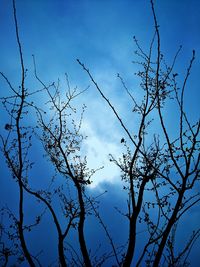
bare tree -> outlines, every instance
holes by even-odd
[[[3,77],[10,89],[13,95],[3,98],[3,104],[7,111],[10,117],[10,122],[5,125],[5,129],[8,133],[5,138],[1,135],[2,146],[2,150],[5,156],[8,166],[11,170],[13,176],[17,181],[19,188],[19,211],[18,220],[16,217],[16,223],[18,230],[18,236],[21,243],[21,246],[25,256],[30,266],[35,266],[32,258],[26,243],[24,235],[24,189],[23,184],[26,183],[26,174],[28,169],[30,165],[28,159],[27,161],[27,156],[30,145],[31,136],[29,136],[29,140],[27,143],[26,135],[28,134],[27,127],[21,125],[22,118],[26,113],[26,103],[25,101],[27,93],[25,88],[26,68],[25,70],[21,44],[19,36],[17,19],[16,14],[16,10],[15,3],[13,0],[13,10],[15,25],[17,44],[19,49],[19,53],[21,70],[21,83],[18,91],[11,84],[7,77],[1,72],[1,76]]]
[[[51,90],[41,80],[38,76],[36,70],[36,64],[35,67],[35,75],[37,79],[47,92],[49,99],[48,103],[49,105],[49,109],[53,112],[53,116],[46,123],[42,113],[38,108],[38,122],[42,130],[41,140],[48,156],[55,167],[57,172],[63,176],[66,180],[73,183],[76,189],[77,193],[78,208],[76,210],[76,214],[78,218],[77,227],[80,246],[85,266],[92,266],[85,240],[84,229],[85,219],[88,207],[88,202],[84,196],[86,186],[91,183],[91,177],[95,172],[97,170],[90,170],[87,166],[87,158],[80,153],[81,148],[81,144],[85,137],[80,132],[82,124],[83,114],[86,107],[84,104],[80,117],[79,124],[77,120],[73,119],[72,114],[76,114],[76,110],[72,104],[73,99],[77,97],[85,91],[77,92],[77,88],[71,89],[67,74],[66,77],[66,81],[68,88],[67,92],[62,97],[59,86],[59,79],[57,84],[53,83]],[[67,196],[63,195],[64,199],[67,200]]]
[[[42,202],[46,210],[48,210],[54,221],[58,236],[58,253],[61,266],[67,266],[64,251],[64,241],[71,227],[76,228],[77,223],[73,221],[79,218],[78,228],[81,250],[87,266],[89,266],[89,258],[85,243],[84,233],[83,232],[86,209],[83,197],[84,184],[88,184],[90,175],[94,172],[87,173],[88,180],[84,180],[84,173],[88,171],[86,168],[86,161],[81,162],[78,155],[74,155],[74,165],[70,167],[67,157],[79,149],[79,144],[83,138],[73,121],[72,121],[74,129],[70,130],[66,128],[66,116],[69,116],[64,112],[67,110],[75,111],[71,105],[72,99],[76,97],[74,90],[71,94],[69,87],[68,103],[64,105],[60,103],[60,98],[58,90],[53,83],[49,88],[45,87],[30,93],[25,87],[27,70],[25,69],[22,48],[19,35],[16,12],[15,1],[13,0],[13,11],[15,23],[17,43],[19,49],[21,72],[21,84],[18,91],[12,86],[8,78],[1,72],[1,75],[12,92],[10,96],[1,98],[3,105],[7,112],[9,117],[10,122],[5,124],[6,135],[1,135],[2,147],[1,148],[13,177],[17,181],[19,188],[19,220],[9,209],[9,217],[13,219],[12,227],[14,231],[13,234],[7,231],[7,235],[10,240],[16,239],[20,241],[23,255],[30,266],[35,266],[37,260],[29,251],[25,238],[24,232],[39,224],[41,219],[41,215],[37,216],[34,225],[24,225],[24,192],[25,192]],[[35,133],[35,128],[26,125],[27,122],[24,117],[30,112],[30,108],[37,111],[39,122],[42,128],[43,132],[41,139],[47,152],[50,156],[51,161],[62,175],[70,176],[76,184],[78,192],[79,208],[76,204],[76,199],[72,199],[66,195],[68,189],[65,189],[65,195],[62,191],[62,186],[53,189],[53,193],[47,190],[32,190],[29,185],[29,171],[33,164],[29,159],[28,154],[32,144],[31,141],[33,133]],[[51,103],[58,113],[58,117],[52,118],[60,121],[60,128],[55,125],[55,129],[51,129],[53,121],[52,119],[46,126],[42,116],[45,112],[34,105],[30,99],[32,95],[44,90],[47,92]],[[62,212],[64,217],[67,218],[67,226],[61,226],[53,204],[51,199],[57,195],[62,205]],[[1,253],[5,260],[5,265],[7,264],[8,258],[14,252],[7,249],[2,241],[2,249]],[[60,146],[68,140],[68,144],[65,149]],[[66,171],[63,170],[62,165],[65,160]],[[48,89],[52,86],[55,91],[51,93]],[[59,153],[64,157],[59,163]],[[4,216],[8,209],[2,208]],[[61,104],[63,108],[58,108]]]
[[[20,57],[21,75],[21,84],[17,90],[6,76],[1,71],[1,75],[12,93],[8,96],[0,98],[8,115],[8,122],[4,126],[6,134],[1,135],[1,148],[14,180],[17,181],[19,192],[18,216],[6,207],[2,209],[3,215],[7,214],[12,221],[12,233],[0,222],[0,259],[3,266],[7,266],[10,257],[18,257],[18,262],[25,259],[30,266],[40,265],[39,256],[32,255],[26,241],[25,233],[40,225],[43,214],[48,213],[54,224],[58,240],[57,246],[59,266],[103,266],[109,258],[113,258],[114,266],[188,266],[188,258],[194,243],[200,235],[200,229],[195,229],[183,247],[178,251],[175,240],[179,225],[184,214],[200,202],[200,193],[196,190],[199,184],[200,172],[199,136],[200,122],[190,123],[184,104],[184,96],[195,56],[194,50],[186,72],[182,80],[182,84],[178,84],[178,75],[175,64],[180,53],[181,47],[177,51],[171,64],[167,64],[162,53],[160,32],[153,1],[151,0],[151,5],[155,28],[155,32],[151,41],[148,52],[144,50],[134,36],[134,41],[137,48],[135,54],[137,58],[133,63],[138,65],[138,71],[135,75],[140,79],[141,101],[136,98],[133,91],[126,84],[125,80],[118,74],[119,81],[130,99],[130,108],[133,112],[133,117],[137,115],[139,123],[133,134],[130,130],[132,125],[126,125],[124,121],[113,104],[104,93],[91,73],[80,60],[76,60],[87,74],[101,96],[114,114],[126,136],[121,138],[122,156],[118,158],[110,154],[110,162],[118,166],[121,173],[122,186],[126,193],[127,210],[116,210],[128,220],[127,243],[117,247],[98,209],[100,202],[87,189],[92,181],[92,177],[97,170],[88,168],[88,162],[82,144],[86,137],[82,133],[83,116],[86,106],[75,108],[74,99],[81,97],[85,90],[79,92],[77,88],[72,89],[67,74],[66,79],[67,90],[61,90],[60,80],[47,85],[38,75],[34,55],[33,60],[36,81],[39,81],[40,88],[32,92],[25,87],[27,72],[25,67],[17,20],[15,1],[13,0],[13,10],[17,43]],[[31,150],[33,134],[42,143],[46,157],[55,170],[56,174],[59,178],[59,185],[55,183],[55,179],[47,177],[50,185],[47,189],[33,189],[30,185],[30,170],[33,164],[30,160],[29,154]],[[95,216],[102,227],[112,250],[94,259],[87,243],[84,229],[89,215]],[[25,194],[41,202],[41,206],[44,211],[37,215],[34,224],[26,225],[24,218]],[[173,118],[178,120],[172,134],[167,124],[165,116],[169,104],[174,103],[176,113]],[[42,108],[31,100],[32,95],[46,93],[47,101]],[[80,252],[68,242],[68,235],[71,230],[77,233]],[[37,127],[27,125],[26,115],[31,112],[37,116]],[[146,229],[142,232],[144,241],[142,245],[138,241],[138,232],[142,229]],[[4,235],[11,243],[5,243]],[[60,208],[56,205],[58,201]]]
[[[127,141],[123,137],[121,141],[125,146],[127,151],[120,160],[116,159],[111,155],[110,160],[116,164],[120,169],[122,173],[122,179],[125,184],[124,189],[127,190],[128,200],[128,213],[124,216],[128,217],[129,225],[128,244],[122,260],[122,266],[130,266],[134,259],[138,222],[146,221],[149,234],[148,240],[144,247],[141,255],[135,265],[138,266],[142,263],[142,259],[146,257],[146,264],[149,266],[158,266],[162,260],[165,260],[166,246],[170,249],[171,254],[167,256],[168,264],[172,261],[171,266],[175,266],[175,263],[185,256],[183,262],[186,263],[187,254],[194,241],[199,235],[199,229],[194,232],[182,252],[176,257],[171,253],[174,248],[171,239],[174,234],[173,229],[177,224],[183,214],[200,201],[200,195],[194,189],[199,181],[200,174],[199,165],[200,158],[199,149],[199,140],[200,120],[193,124],[189,120],[184,107],[184,94],[195,56],[195,51],[193,51],[191,59],[180,89],[177,84],[177,78],[178,74],[174,71],[174,67],[181,48],[179,48],[171,65],[167,65],[161,50],[161,42],[159,29],[153,1],[151,1],[152,10],[155,26],[155,32],[148,52],[144,51],[134,36],[134,40],[137,47],[136,55],[139,57],[139,61],[133,62],[141,67],[136,75],[141,79],[140,87],[144,93],[143,99],[140,104],[135,98],[131,91],[127,87],[123,79],[118,75],[123,87],[130,97],[132,104],[133,113],[140,115],[140,122],[138,126],[138,131],[132,135],[115,108],[110,101],[105,95],[89,71],[80,60],[77,60],[86,72],[100,94],[114,113],[121,126],[124,130],[127,136]],[[169,100],[175,101],[178,110],[177,121],[176,136],[172,138],[170,132],[166,127],[164,112]],[[159,119],[160,123],[160,131],[157,125],[158,131],[152,134],[150,127],[153,127],[153,119],[156,115]],[[151,213],[148,209],[156,206],[157,215],[157,219],[153,218]],[[153,201],[147,202],[145,195],[147,191],[152,193]],[[152,57],[156,53],[156,58]]]

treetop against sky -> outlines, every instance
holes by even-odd
[[[153,21],[150,4],[146,1],[54,1],[17,1],[19,26],[24,55],[29,73],[33,73],[32,54],[35,55],[40,75],[46,81],[55,81],[58,77],[63,80],[65,71],[68,73],[73,86],[77,86],[81,89],[87,88],[89,81],[76,62],[76,58],[82,60],[91,70],[98,82],[103,82],[103,87],[117,104],[119,111],[127,114],[127,97],[120,97],[123,93],[119,80],[115,74],[120,73],[124,77],[130,86],[137,86],[137,79],[133,75],[138,67],[131,62],[135,59],[134,52],[135,48],[132,37],[136,36],[144,49],[148,49],[153,33]],[[197,56],[200,49],[199,30],[200,20],[198,14],[200,4],[195,0],[189,3],[185,1],[163,1],[156,6],[162,38],[161,42],[163,53],[167,52],[166,59],[171,60],[180,45],[184,45],[177,64],[177,69],[185,74],[185,67],[189,60],[193,49],[195,49]],[[18,59],[18,54],[15,37],[15,31],[13,26],[12,5],[11,1],[2,0],[0,9],[1,31],[3,38],[1,44],[1,59],[3,71],[14,80],[20,78],[17,72],[19,68]],[[119,149],[113,144],[111,139],[107,142],[110,130],[103,130],[104,116],[112,116],[103,102],[97,98],[95,90],[90,87],[82,98],[91,99],[88,109],[86,128],[91,128],[90,121],[97,125],[90,131],[101,136],[105,135],[103,148],[107,146],[113,146],[113,152]],[[190,86],[192,88],[187,92],[194,105],[188,105],[192,115],[196,114],[194,108],[198,105],[199,93],[198,84],[195,80],[198,74],[199,64],[197,59],[194,64]],[[110,119],[107,127],[113,128],[114,120]],[[34,87],[36,82],[29,79],[30,87]],[[92,112],[96,107],[101,110],[100,114]],[[95,135],[94,141],[98,142]],[[137,95],[141,92],[136,90]],[[102,151],[101,155],[107,153]]]
[[[155,10],[158,23],[157,28],[160,35],[160,50],[157,50],[158,31],[154,37],[151,58],[148,57],[155,30],[155,24],[150,1],[126,0],[75,0],[60,1],[48,0],[16,0],[17,20],[25,72],[25,85],[24,90],[30,93],[45,88],[42,92],[29,96],[34,104],[26,106],[28,102],[24,102],[22,106],[30,112],[24,116],[21,130],[24,134],[23,138],[27,138],[23,126],[40,127],[33,131],[32,146],[27,157],[34,163],[26,178],[15,177],[16,184],[12,179],[12,175],[5,162],[5,153],[0,155],[1,160],[0,179],[1,208],[6,205],[10,208],[2,217],[2,222],[8,227],[10,212],[18,214],[19,190],[24,193],[24,209],[25,219],[19,219],[19,234],[25,232],[23,225],[32,225],[35,217],[38,227],[38,234],[45,233],[39,247],[36,236],[30,230],[30,236],[26,233],[28,248],[33,251],[34,255],[38,253],[38,247],[47,249],[41,254],[41,264],[57,262],[57,231],[54,226],[52,215],[47,202],[51,203],[56,212],[63,211],[61,202],[73,207],[73,212],[58,217],[62,230],[65,224],[65,217],[69,218],[73,217],[74,223],[69,222],[70,230],[67,238],[67,257],[74,251],[71,246],[76,249],[79,256],[82,252],[85,265],[90,266],[84,253],[84,243],[81,237],[81,215],[86,211],[85,233],[87,248],[97,249],[99,240],[102,246],[96,256],[113,249],[112,253],[104,256],[104,260],[112,254],[116,262],[120,266],[116,252],[123,255],[122,250],[128,245],[127,234],[133,218],[139,209],[139,198],[143,183],[141,177],[146,177],[145,190],[145,197],[141,211],[144,217],[138,215],[138,220],[143,222],[138,228],[134,265],[140,257],[144,239],[148,236],[143,234],[145,223],[151,225],[146,212],[147,207],[154,207],[156,200],[161,213],[167,216],[162,209],[167,190],[164,183],[156,185],[152,179],[152,185],[147,184],[151,180],[145,171],[152,168],[152,164],[158,164],[158,176],[168,172],[165,168],[161,171],[172,144],[166,149],[167,139],[162,127],[162,117],[158,111],[162,110],[170,140],[175,139],[180,129],[180,147],[176,147],[177,153],[183,153],[170,160],[175,168],[170,173],[176,180],[182,169],[176,162],[189,158],[191,141],[189,134],[194,138],[194,133],[192,129],[181,131],[181,103],[175,105],[172,99],[166,100],[165,110],[162,106],[168,94],[164,92],[154,107],[153,111],[147,112],[148,119],[155,119],[147,131],[147,138],[142,127],[140,132],[141,117],[134,115],[143,111],[133,102],[142,100],[143,95],[141,88],[145,88],[142,67],[147,66],[149,99],[157,98],[152,88],[172,87],[176,96],[176,85],[172,83],[177,81],[178,87],[183,88],[185,77],[189,71],[184,98],[184,108],[192,125],[198,121],[200,94],[199,88],[200,50],[200,2],[196,0],[155,1]],[[13,92],[23,91],[22,74],[19,53],[19,44],[16,40],[12,1],[0,0],[0,32],[2,36],[0,44],[0,70],[3,74],[0,80],[0,98],[12,96]],[[182,239],[190,238],[188,233],[199,227],[199,202],[183,217],[176,235],[177,241],[175,252],[182,248]],[[17,132],[17,118],[14,128],[7,113],[2,107],[0,135],[6,140],[7,133],[11,139]],[[131,170],[140,181],[134,185],[136,191],[131,193],[138,201],[136,206],[127,196],[127,188],[131,188]],[[193,249],[191,255],[192,266],[197,266],[199,244],[198,240]],[[175,186],[170,194],[172,206],[178,195],[184,199]],[[48,190],[55,190],[51,197],[55,202],[49,200],[49,196],[41,193],[34,194],[38,190],[46,190],[48,185]],[[171,66],[179,50],[172,74],[166,75],[167,69],[163,72],[165,65]],[[150,191],[151,186],[160,187],[160,200]],[[63,175],[69,176],[71,180],[63,190]],[[9,90],[5,76],[17,91]],[[134,169],[129,166],[131,156],[136,161]],[[143,142],[138,147],[138,153],[134,142],[139,142],[141,134]],[[155,224],[156,211],[151,208],[152,220]],[[67,128],[61,132],[59,140],[55,138],[62,126]],[[46,208],[36,206],[35,196]],[[192,169],[195,165],[198,152],[194,152]],[[59,107],[66,104],[59,118]],[[193,192],[198,194],[200,185],[196,185]],[[158,58],[161,62],[161,68],[156,70]],[[181,144],[181,134],[188,143]],[[61,151],[65,145],[66,151],[67,159]],[[16,99],[23,102],[23,98],[16,94]],[[125,214],[126,209],[129,215],[125,215],[127,222],[120,213]],[[189,198],[193,194],[189,192],[183,196]],[[183,116],[186,129],[188,124],[182,111]],[[63,138],[64,133],[68,137],[66,144]],[[105,224],[114,238],[110,238]],[[109,259],[104,266],[114,263]],[[144,59],[145,65],[136,64]],[[52,235],[44,231],[51,228]],[[93,175],[93,170],[98,169],[90,179],[90,171]],[[100,222],[101,230],[93,217]],[[178,226],[175,222],[172,234]],[[80,175],[87,172],[86,179]],[[58,191],[63,191],[70,200]],[[59,201],[54,199],[54,194],[59,197]],[[131,98],[129,92],[134,95],[135,100]],[[14,139],[19,146],[20,139]],[[25,183],[21,188],[20,179]],[[125,184],[130,177],[130,185]],[[75,146],[76,156],[72,155]],[[188,69],[192,62],[192,70]],[[123,174],[121,180],[120,167]],[[82,198],[85,202],[81,207]],[[44,158],[45,150],[48,156]],[[125,262],[128,266],[128,256]],[[63,122],[58,124],[61,117]],[[67,166],[68,172],[63,169]],[[134,214],[131,218],[131,209]],[[58,85],[60,92],[56,91]],[[53,251],[51,255],[46,252]],[[163,144],[162,150],[159,143]]]

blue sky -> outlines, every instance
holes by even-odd
[[[154,31],[152,14],[149,1],[142,0],[29,0],[16,0],[18,20],[25,64],[28,71],[27,87],[31,90],[37,89],[40,85],[34,80],[32,54],[35,55],[39,74],[43,81],[47,83],[54,81],[59,77],[64,85],[64,72],[68,73],[72,86],[77,86],[81,90],[90,85],[89,89],[83,94],[76,104],[81,105],[86,102],[87,107],[82,131],[88,135],[88,139],[84,144],[90,167],[96,168],[105,165],[104,169],[98,172],[94,179],[92,190],[99,192],[108,185],[112,196],[104,198],[109,207],[122,200],[123,196],[120,190],[120,178],[118,169],[109,163],[107,154],[112,153],[117,157],[121,156],[122,148],[119,143],[124,134],[114,116],[101,98],[88,78],[76,61],[77,57],[89,68],[95,79],[112,102],[114,104],[131,131],[134,132],[134,123],[129,105],[129,98],[125,95],[116,76],[119,72],[129,87],[134,89],[139,98],[138,80],[134,75],[138,67],[131,63],[135,58],[134,52],[136,48],[133,39],[133,35],[137,38],[144,49],[148,49]],[[182,76],[186,71],[187,66],[192,54],[192,50],[196,49],[196,58],[187,89],[185,101],[191,120],[199,119],[199,108],[200,94],[199,85],[200,55],[200,0],[164,0],[156,2],[155,6],[160,27],[162,52],[166,55],[166,60],[171,61],[179,46],[184,45],[175,68]],[[13,84],[19,84],[20,80],[19,66],[19,57],[16,42],[12,9],[12,4],[10,0],[0,0],[0,32],[1,36],[0,49],[0,70],[7,75]],[[17,200],[16,190],[9,175],[4,161],[1,155],[2,168],[0,170],[0,192],[3,196],[0,203],[8,203],[11,193]],[[166,120],[173,134],[174,123],[173,116],[173,109],[166,113]],[[41,145],[35,145],[32,156],[35,160],[41,153]],[[0,79],[0,97],[8,93],[4,82]],[[33,174],[39,177],[44,173],[41,165],[37,164]],[[0,113],[1,126],[0,131],[4,131],[4,126],[7,119],[5,113]],[[191,224],[200,219],[199,206],[195,210]],[[193,257],[197,257],[197,250],[194,249]],[[35,178],[38,185],[40,178]],[[15,209],[13,202],[9,204]],[[192,266],[197,266],[194,261]]]

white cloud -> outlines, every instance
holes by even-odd
[[[115,141],[108,140],[103,136],[98,134],[98,131],[92,129],[91,123],[88,121],[84,123],[82,131],[88,136],[84,143],[84,153],[86,154],[88,162],[88,167],[93,169],[97,169],[103,166],[104,166],[104,168],[96,172],[94,176],[92,178],[93,183],[91,184],[91,188],[96,188],[94,187],[100,186],[100,184],[104,182],[115,183],[119,183],[120,181],[120,175],[119,168],[109,161],[109,154],[113,154],[116,158],[120,157],[120,142],[118,143],[119,145],[117,145]]]

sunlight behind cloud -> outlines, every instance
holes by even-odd
[[[112,183],[120,183],[119,168],[109,161],[109,154],[113,154],[116,158],[120,157],[120,146],[117,146],[114,142],[110,141],[108,141],[102,136],[97,133],[97,131],[93,130],[89,121],[86,122],[85,122],[82,129],[83,133],[86,133],[88,137],[85,141],[84,144],[83,149],[84,147],[84,153],[87,157],[88,165],[89,168],[93,169],[97,169],[103,167],[103,168],[96,172],[94,176],[92,177],[92,181],[91,188],[94,188],[98,186],[102,187],[101,186],[100,184],[105,182]]]

